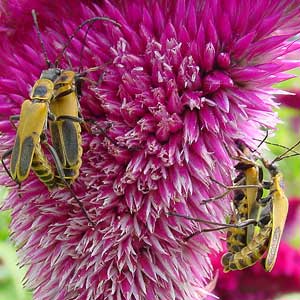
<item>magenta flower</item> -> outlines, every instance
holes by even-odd
[[[276,97],[276,102],[278,102],[282,105],[293,109],[298,110],[300,109],[300,89],[296,88],[288,91],[287,92],[289,93],[285,93]],[[288,121],[290,129],[297,135],[300,130],[300,117],[296,112],[295,115],[291,116]]]
[[[298,89],[293,90],[289,91],[291,94],[278,95],[276,100],[284,105],[292,108],[299,109],[300,107],[300,90]]]
[[[107,64],[101,83],[97,87],[86,81],[81,102],[84,117],[95,121],[94,134],[83,132],[83,163],[79,177],[73,187],[96,226],[91,227],[68,190],[57,190],[50,193],[34,175],[24,182],[20,198],[17,188],[6,174],[2,173],[0,183],[11,186],[11,193],[3,208],[12,210],[12,238],[19,248],[20,262],[29,266],[25,286],[34,290],[34,299],[68,300],[133,299],[199,299],[205,296],[207,284],[213,276],[209,253],[221,249],[218,233],[214,232],[196,236],[187,243],[182,239],[203,225],[166,215],[170,211],[206,218],[211,221],[223,221],[228,208],[228,201],[221,201],[205,206],[199,205],[200,200],[220,193],[220,187],[211,184],[209,176],[229,184],[233,163],[227,151],[233,151],[238,137],[253,146],[255,138],[261,137],[260,126],[274,128],[277,120],[272,110],[275,104],[271,95],[277,92],[271,85],[291,77],[283,72],[294,67],[297,62],[284,60],[284,56],[298,47],[296,43],[289,47],[288,39],[300,31],[300,1],[249,1],[188,1],[66,1],[61,2],[13,0],[1,3],[1,49],[0,108],[1,152],[12,148],[15,132],[8,121],[8,116],[19,113],[21,103],[28,97],[30,89],[45,67],[40,45],[32,22],[31,9],[36,10],[49,58],[54,61],[68,37],[81,22],[95,16],[107,16],[121,24],[121,29],[110,22],[96,22],[87,33],[84,27],[71,43],[61,67],[67,68],[69,59],[76,70]],[[99,126],[106,131],[106,136],[100,133]],[[82,52],[83,40],[86,45]]]
[[[299,245],[299,237],[300,217],[300,198],[296,197],[293,197],[289,199],[289,211],[286,224],[285,227],[284,234],[283,238],[291,244],[293,244],[295,240]]]

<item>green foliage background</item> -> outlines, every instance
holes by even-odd
[[[7,211],[0,213],[0,300],[28,300],[32,299],[31,293],[23,289],[22,285],[22,281],[24,277],[25,273],[24,268],[20,269],[17,265],[17,260],[16,249],[12,244],[9,239],[9,233],[10,213]],[[7,189],[2,187],[0,190],[0,199],[4,200],[7,194]]]

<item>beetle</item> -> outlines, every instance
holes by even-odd
[[[246,244],[247,245],[237,252],[229,252],[224,255],[222,259],[222,263],[224,267],[224,273],[233,270],[240,270],[251,266],[261,259],[265,270],[270,272],[273,268],[276,261],[279,246],[287,216],[288,210],[288,200],[281,186],[282,176],[277,167],[273,163],[269,163],[267,160],[263,159],[263,164],[269,172],[271,176],[271,180],[269,185],[270,191],[269,196],[260,199],[259,202],[263,205],[267,204],[266,208],[268,209],[267,220],[265,223],[260,222],[260,230],[257,235],[253,236],[252,240]],[[261,214],[265,219],[266,212]],[[266,259],[262,256],[266,253]],[[268,183],[264,186],[267,187]]]
[[[54,96],[50,102],[49,106],[50,112],[54,117],[49,120],[50,135],[53,146],[56,151],[62,166],[65,175],[64,178],[69,184],[73,183],[79,175],[79,171],[82,163],[81,157],[83,152],[82,147],[81,126],[84,122],[80,109],[81,86],[84,79],[88,72],[92,72],[103,68],[102,67],[94,67],[80,73],[78,73],[72,70],[55,69],[60,72],[60,76],[55,80],[53,94]],[[63,54],[78,31],[87,24],[93,23],[100,20],[108,21],[119,27],[121,26],[120,24],[111,19],[104,17],[95,17],[85,21],[80,25],[76,29],[67,42],[60,55],[55,62],[55,66],[57,66]],[[45,60],[49,68],[51,67],[51,63],[47,57],[45,48],[41,39],[41,44],[44,52]],[[56,176],[58,185],[62,186],[65,184],[60,180],[59,176]],[[33,13],[37,29],[38,27],[35,13]]]
[[[32,169],[39,179],[51,190],[59,185],[54,168],[47,158],[41,146],[41,142],[46,146],[52,155],[55,164],[55,168],[59,178],[60,186],[67,187],[90,223],[93,224],[81,202],[76,196],[66,179],[60,160],[55,150],[51,145],[47,143],[47,139],[45,133],[45,126],[49,112],[49,102],[53,99],[54,79],[52,69],[49,73],[48,70],[42,72],[41,78],[34,85],[30,95],[30,101],[28,98],[22,103],[20,116],[12,116],[9,120],[19,119],[19,124],[17,128],[16,138],[13,148],[5,152],[1,159],[2,164],[7,172],[14,181],[20,184],[29,176],[30,169]],[[11,154],[10,167],[9,171],[3,161]]]
[[[76,196],[70,186],[71,181],[65,172],[63,156],[58,154],[61,149],[61,145],[55,144],[56,148],[51,146],[47,141],[47,134],[46,129],[48,124],[48,120],[56,121],[57,117],[50,109],[51,104],[55,97],[62,98],[69,96],[73,101],[66,114],[72,115],[73,107],[79,112],[79,105],[77,95],[77,90],[73,90],[66,95],[62,90],[61,83],[66,80],[66,72],[78,75],[74,72],[61,69],[57,67],[71,41],[79,30],[87,24],[92,24],[97,21],[102,20],[111,22],[119,26],[117,22],[105,17],[95,17],[87,20],[78,26],[68,40],[54,64],[49,61],[43,41],[40,32],[35,11],[33,9],[32,14],[34,22],[48,68],[42,71],[39,79],[35,82],[30,95],[30,99],[24,101],[21,108],[21,112],[19,116],[11,116],[9,120],[19,120],[19,123],[13,148],[5,152],[2,156],[1,161],[5,169],[13,180],[20,184],[27,179],[31,168],[37,176],[50,190],[55,187],[59,186],[68,188],[91,224],[92,222],[82,204]],[[81,149],[77,154],[81,163],[81,158],[82,150],[81,145],[80,127],[74,126],[76,130],[78,149]],[[55,166],[49,162],[41,147],[41,142],[47,147],[54,161]],[[11,154],[10,170],[6,167],[4,160]],[[68,127],[64,127],[64,138],[68,139]],[[72,82],[76,86],[78,83],[74,76]],[[55,105],[52,105],[54,112],[57,112]],[[73,143],[72,136],[70,136],[71,143]],[[78,170],[81,164],[80,162],[77,166]],[[64,140],[66,145],[69,140]],[[59,106],[64,106],[61,102]]]
[[[275,162],[291,156],[298,155],[300,154],[292,150],[300,144],[300,140],[295,144],[289,148],[282,154],[270,162],[263,158],[259,158],[265,168],[269,173],[271,177],[270,181],[263,181],[262,171],[257,172],[259,181],[258,192],[255,200],[259,206],[256,211],[256,218],[249,218],[249,209],[246,193],[243,191],[249,188],[246,183],[246,176],[243,172],[239,173],[235,180],[235,185],[230,187],[220,184],[228,190],[221,195],[226,195],[232,190],[236,191],[234,201],[235,210],[233,215],[229,224],[225,224],[213,222],[203,219],[195,218],[171,212],[167,214],[188,219],[193,221],[215,226],[215,228],[204,229],[196,232],[184,239],[188,240],[197,234],[205,232],[226,229],[230,232],[227,236],[227,242],[228,252],[223,255],[222,259],[222,263],[225,273],[234,270],[240,270],[254,265],[258,260],[262,260],[265,271],[271,271],[276,261],[279,246],[287,216],[288,210],[288,200],[282,187],[282,175],[278,168],[275,166]],[[256,226],[260,230],[256,233],[252,232],[248,233],[249,226]],[[266,197],[262,197],[262,189],[268,189],[270,194]],[[207,199],[207,202],[218,200],[220,196]],[[250,239],[245,238],[246,234]],[[294,152],[290,156],[289,152]],[[252,161],[250,165],[256,162]],[[250,185],[251,189],[254,186]],[[266,258],[263,257],[266,253]]]
[[[251,240],[247,240],[245,247],[241,247],[238,251],[230,251],[223,255],[222,259],[222,263],[224,267],[224,273],[233,270],[240,270],[251,266],[261,259],[265,270],[269,272],[273,269],[276,260],[280,242],[283,232],[288,212],[288,200],[282,187],[282,174],[274,163],[276,162],[290,156],[298,155],[300,154],[292,150],[300,144],[300,140],[289,148],[282,154],[278,156],[271,162],[261,157],[260,159],[263,165],[269,173],[271,178],[269,182],[265,181],[263,184],[263,188],[270,190],[268,197],[261,197],[257,198],[257,203],[261,206],[258,210],[256,219],[260,218],[259,227],[260,228],[257,234],[252,233]],[[289,155],[288,153],[292,151],[295,153]],[[266,252],[266,256],[264,259],[263,257]],[[265,221],[261,222],[263,218]]]

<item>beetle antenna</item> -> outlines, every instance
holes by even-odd
[[[35,27],[37,32],[38,38],[42,47],[42,50],[44,58],[46,62],[48,69],[52,65],[48,57],[44,42],[41,35],[40,29],[38,24],[37,17],[35,10],[33,8],[32,13],[32,15]]]
[[[267,139],[269,135],[269,133],[268,129],[266,129],[266,133],[264,138],[260,141],[259,145],[257,146],[255,150],[251,151],[252,152],[257,152],[258,148],[260,148],[264,142],[266,142]]]
[[[67,48],[69,47],[71,42],[78,32],[87,24],[94,23],[97,21],[107,21],[119,27],[121,27],[121,25],[117,22],[107,17],[95,17],[86,20],[77,27],[69,38],[62,50],[60,54],[55,61],[55,66],[58,66],[61,60],[65,53]]]
[[[93,25],[93,23],[89,24],[89,25],[85,33],[83,41],[81,50],[80,51],[79,59],[80,63],[79,70],[79,74],[82,70],[82,60],[85,44],[86,46],[86,42],[87,36],[89,31]]]
[[[286,155],[290,152],[300,144],[300,139],[299,141],[294,144],[294,145],[289,148],[283,153],[275,158],[271,163],[272,164],[273,164],[278,161],[282,160],[282,159],[294,156],[298,156],[299,154],[298,152],[290,155]]]

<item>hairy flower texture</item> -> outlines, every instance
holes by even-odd
[[[219,232],[211,232],[196,236],[187,242],[183,238],[206,225],[199,225],[185,219],[166,215],[171,211],[215,221],[223,221],[228,208],[228,200],[217,201],[206,206],[200,205],[201,200],[218,194],[221,188],[210,180],[209,176],[229,184],[234,162],[227,151],[234,153],[236,138],[242,139],[251,146],[255,145],[253,138],[261,137],[260,126],[274,128],[277,119],[272,110],[275,104],[271,95],[277,92],[271,85],[291,77],[283,72],[296,66],[296,62],[284,60],[284,56],[298,47],[287,40],[300,30],[300,1],[238,0],[126,1],[61,1],[13,0],[1,2],[1,51],[0,108],[1,152],[11,149],[16,131],[8,122],[9,115],[19,114],[21,104],[46,65],[31,15],[31,8],[36,10],[47,52],[51,61],[55,60],[69,36],[82,21],[95,16],[106,16],[118,22],[121,27],[105,21],[82,28],[72,41],[60,66],[67,69],[69,61],[76,70],[103,65],[105,70],[101,76],[96,72],[85,82],[81,103],[83,115],[93,127],[93,133],[83,132],[83,162],[79,177],[72,187],[97,226],[91,227],[68,190],[60,189],[50,193],[33,174],[24,183],[20,192],[3,171],[0,183],[11,186],[11,193],[3,208],[12,210],[12,237],[18,247],[20,263],[30,266],[26,278],[26,286],[34,290],[34,299],[68,300],[133,299],[199,299],[205,295],[205,286],[213,276],[209,253],[220,249]]]

